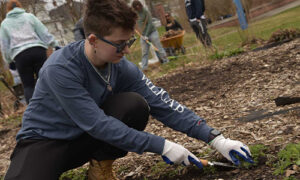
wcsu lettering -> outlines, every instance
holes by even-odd
[[[185,108],[184,106],[180,104],[176,101],[170,98],[168,94],[164,89],[156,87],[144,74],[142,80],[145,80],[145,83],[151,91],[151,92],[157,96],[159,96],[162,101],[163,102],[169,105],[169,107],[175,111],[180,112],[178,113],[183,113]]]

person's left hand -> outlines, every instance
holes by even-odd
[[[212,146],[218,150],[222,155],[230,161],[234,163],[235,165],[239,165],[240,163],[240,162],[236,156],[238,156],[250,163],[254,163],[253,159],[252,161],[251,153],[249,149],[246,145],[239,141],[232,140],[228,138],[226,140],[223,135],[219,135],[214,139],[212,140],[211,145]]]
[[[164,161],[168,164],[182,164],[186,166],[190,165],[191,163],[195,164],[199,169],[203,168],[203,166],[200,160],[192,153],[188,150],[182,146],[173,142],[166,140],[165,139],[164,149],[163,147],[162,157]]]

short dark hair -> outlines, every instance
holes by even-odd
[[[121,27],[126,30],[132,30],[133,32],[136,23],[137,15],[132,8],[127,5],[124,0],[87,0],[85,8],[84,18],[83,23],[85,35],[86,37],[91,34],[96,34],[102,36],[106,36],[111,34],[113,28]]]
[[[138,6],[143,7],[142,3],[138,0],[134,0],[132,3],[132,7],[136,10]]]

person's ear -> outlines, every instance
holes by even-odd
[[[90,34],[87,38],[89,42],[89,44],[93,46],[93,48],[96,44],[97,37],[93,34]]]

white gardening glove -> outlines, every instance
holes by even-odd
[[[181,145],[165,140],[164,148],[163,150],[162,157],[164,161],[168,164],[182,164],[186,166],[190,165],[191,163],[195,164],[198,168],[203,168],[203,166],[202,164],[197,157]]]
[[[238,156],[242,158],[246,161],[250,163],[254,163],[252,159],[250,150],[249,149],[246,145],[239,141],[232,140],[228,138],[227,139],[222,135],[220,135],[218,136],[212,140],[211,145],[213,147],[219,151],[222,155],[230,161],[234,163],[235,165],[239,165],[240,163],[236,156]]]

